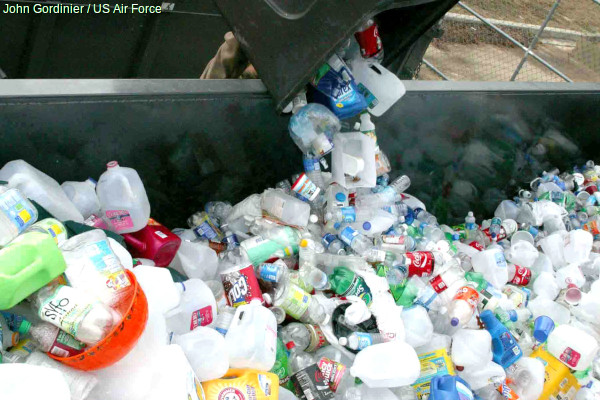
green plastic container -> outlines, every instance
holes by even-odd
[[[53,237],[47,234],[39,232],[26,232],[16,238],[5,247],[0,250],[0,310],[5,310],[14,306],[64,272],[66,268],[66,263]]]
[[[366,284],[362,277],[359,276],[349,269],[345,267],[335,267],[333,273],[333,274],[329,276],[329,281],[333,290],[340,296],[357,296],[363,299],[368,306],[372,300],[372,295],[370,289]]]

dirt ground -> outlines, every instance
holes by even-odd
[[[515,46],[487,27],[479,27],[457,24],[446,21],[443,25],[445,33],[442,37],[434,40],[425,54],[425,59],[432,64],[452,80],[487,81],[509,81],[524,54],[523,50]],[[572,80],[580,82],[600,81],[600,43],[580,38],[568,39],[550,39],[542,38],[533,51]],[[465,0],[464,3],[486,17],[502,20],[536,25],[543,21],[555,0]],[[600,33],[600,6],[591,0],[562,0],[549,26],[583,32]],[[525,81],[560,82],[564,80],[530,56],[517,77],[516,81]],[[437,80],[442,79],[426,66],[422,65],[418,78],[424,80]],[[516,30],[508,32],[528,47],[533,34]],[[456,6],[450,12],[466,14],[461,7]]]

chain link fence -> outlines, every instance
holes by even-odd
[[[441,33],[431,43],[425,54],[423,64],[414,79],[427,80],[499,81],[584,82],[600,82],[600,0],[463,0],[449,11],[436,28]]]

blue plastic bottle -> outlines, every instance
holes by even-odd
[[[459,377],[457,376],[443,375],[441,376],[436,376],[431,380],[429,400],[473,400],[474,396],[468,383]]]
[[[495,316],[491,310],[485,310],[480,315],[481,320],[492,337],[492,341],[493,361],[506,369],[520,358],[521,358],[523,354],[516,340],[509,331]]]

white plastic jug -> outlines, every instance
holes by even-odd
[[[352,72],[360,90],[365,97],[369,106],[369,112],[375,116],[380,116],[384,113],[397,101],[404,95],[406,91],[404,85],[398,77],[380,64],[376,62],[368,62],[361,57],[356,57],[350,63]]]
[[[60,371],[50,368],[40,366],[24,364],[0,364],[0,385],[3,399],[33,399],[56,400],[71,400],[71,396],[69,387],[63,375]]]
[[[207,326],[212,324],[217,315],[216,304],[215,298],[209,286],[199,279],[191,279],[184,282],[175,283],[175,287],[181,292],[181,301],[179,305],[165,314],[167,325],[175,334],[184,334],[194,329],[199,326]]]
[[[153,364],[154,370],[154,377],[149,394],[144,400],[204,400],[205,396],[200,382],[186,358],[180,346],[173,344],[162,348],[154,354],[156,360]]]
[[[347,189],[363,187],[374,187],[377,179],[375,157],[375,141],[371,138],[359,132],[349,132],[347,133],[339,133],[334,136],[334,148],[332,154],[332,180],[339,183]]]
[[[281,190],[275,189],[265,190],[262,196],[261,203],[262,209],[270,215],[278,219],[287,224],[302,227],[306,227],[310,216],[310,206],[306,203],[296,198],[289,196]]]
[[[96,186],[97,182],[93,178],[89,178],[84,182],[68,181],[64,182],[60,185],[67,196],[76,207],[82,215],[85,220],[93,214],[99,214],[100,210],[100,204],[96,192]]]
[[[150,206],[144,186],[138,174],[134,169],[125,167],[120,167],[117,161],[112,161],[107,164],[107,171],[100,176],[96,189],[101,208],[101,215],[111,230],[121,234],[139,231],[147,225],[150,214]]]
[[[469,384],[472,390],[476,391],[487,386],[492,382],[500,382],[504,381],[506,377],[506,372],[501,366],[491,361],[481,367],[466,367],[461,371],[457,371],[457,374]]]
[[[277,323],[275,317],[271,311],[261,305],[260,300],[254,299],[249,304],[238,307],[225,337],[229,351],[229,360],[231,368],[247,368],[258,369],[264,371],[268,371],[274,366],[276,355]]]
[[[416,305],[402,310],[402,319],[404,324],[406,341],[409,344],[414,347],[419,347],[424,345],[431,340],[433,333],[433,326],[426,309],[420,305]]]
[[[501,288],[508,282],[508,273],[506,261],[502,250],[497,247],[493,247],[482,251],[472,256],[471,261],[475,271],[483,274],[486,280],[492,284],[496,288]]]
[[[181,244],[175,256],[170,265],[170,267],[183,271],[189,278],[195,278],[205,280],[209,280],[215,277],[218,267],[218,257],[215,251],[208,246],[204,241],[190,241],[185,239],[185,234],[188,230],[176,232],[175,233],[182,238]]]
[[[351,375],[360,379],[371,388],[385,388],[402,386],[414,383],[419,376],[421,371],[419,359],[414,349],[408,343],[396,340],[389,342],[383,343],[370,346],[360,351],[356,356],[353,364],[350,370]]]
[[[76,207],[65,194],[58,183],[54,179],[35,168],[23,160],[16,160],[6,163],[0,170],[0,180],[8,182],[9,187],[18,188],[20,192],[29,198],[37,202],[56,218],[62,221],[71,220],[81,223],[85,220]]]
[[[493,356],[491,347],[492,339],[490,334],[487,330],[459,329],[452,337],[452,361],[458,366],[470,368],[482,367],[492,361]]]
[[[229,357],[226,342],[224,337],[214,329],[205,327],[198,327],[192,331],[180,336],[178,335],[173,338],[173,343],[179,345],[184,352],[198,379],[202,382],[223,377],[227,372],[229,368]]]
[[[592,362],[599,349],[598,343],[594,337],[585,332],[580,329],[570,325],[564,324],[556,327],[548,337],[548,351],[556,358],[568,367],[574,370],[579,371],[587,369]]]

